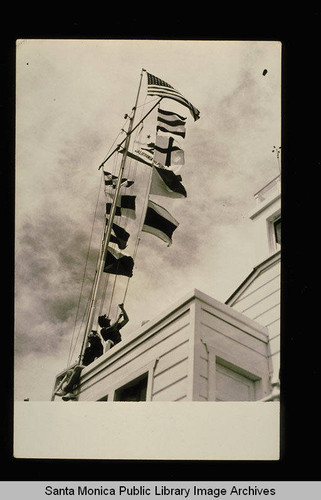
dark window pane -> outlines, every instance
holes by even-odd
[[[115,391],[115,401],[146,401],[147,381],[147,374],[144,375],[134,380],[122,387]]]
[[[276,242],[279,244],[281,244],[281,219],[278,219],[274,224],[274,229]]]

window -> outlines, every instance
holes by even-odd
[[[216,401],[250,401],[255,400],[255,382],[247,377],[228,367],[218,363],[216,365]]]
[[[121,387],[115,391],[114,401],[131,401],[135,402],[142,401],[146,401],[148,374],[146,373],[141,376],[131,381],[125,385]]]
[[[273,253],[281,249],[281,214],[279,209],[266,219],[267,227],[267,233],[269,252]]]
[[[280,218],[276,220],[273,225],[274,227],[274,231],[275,239],[276,243],[281,244],[281,218]]]

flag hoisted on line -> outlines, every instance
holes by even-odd
[[[114,175],[109,172],[105,171],[103,171],[104,175],[104,180],[105,186],[110,186],[114,189],[116,188],[118,177]],[[126,178],[122,178],[121,185],[123,187],[129,187],[134,184],[134,181],[130,181]]]
[[[180,175],[177,175],[171,170],[154,166],[153,169],[151,185],[150,190],[150,194],[151,194],[173,198],[186,198],[187,194],[185,188],[181,182],[182,179]]]
[[[166,168],[158,162],[155,162],[152,155],[143,150],[136,149],[134,153],[128,152],[127,155],[136,160],[153,168],[152,178],[151,183],[150,194],[174,198],[181,198],[188,197],[185,188],[181,182],[182,180],[181,176],[176,174],[173,169]],[[119,211],[116,215],[121,215]]]
[[[185,124],[187,119],[175,113],[169,111],[163,110],[159,108],[158,110],[157,125],[157,129],[156,127],[157,132],[168,133],[180,136],[180,137],[185,138],[186,132]]]
[[[179,224],[173,216],[164,208],[149,199],[143,226],[142,231],[152,234],[156,236],[162,240],[168,243],[169,247],[172,243],[172,236]]]
[[[120,275],[130,277],[132,277],[133,273],[134,261],[132,257],[123,254],[108,246],[107,253],[105,262],[104,271],[106,273]]]
[[[125,249],[127,245],[130,234],[124,229],[115,223],[113,223],[112,228],[112,232],[110,236],[110,242],[115,243],[116,243],[121,250]],[[106,219],[106,224],[108,224],[108,219]]]
[[[155,95],[160,97],[172,99],[187,107],[190,111],[195,121],[200,118],[200,111],[189,102],[180,92],[175,89],[169,84],[163,80],[147,72],[147,95],[151,96]]]
[[[147,152],[147,150],[143,151],[142,149],[135,149],[134,152],[127,151],[127,156],[138,161],[147,165],[150,166],[154,165],[153,156],[153,148],[152,150]],[[124,154],[124,149],[120,149],[119,153]]]
[[[115,216],[124,216],[128,217],[132,219],[136,219],[136,211],[135,213],[136,205],[136,195],[119,195],[116,205],[116,211]],[[106,212],[108,216],[111,211],[112,203],[107,201],[106,206]],[[109,193],[109,195],[112,199],[114,195]]]
[[[147,145],[154,148],[154,161],[168,167],[182,165],[184,165],[185,161],[184,156],[184,151],[180,147],[176,145],[177,143],[172,136],[158,135],[156,137],[156,144],[151,143]]]

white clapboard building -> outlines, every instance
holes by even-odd
[[[280,244],[281,222],[280,177],[277,177],[255,195],[256,205],[250,216],[253,222],[253,239],[258,247],[257,265],[229,298],[226,303],[222,303],[196,289],[192,291],[159,316],[147,322],[130,336],[125,335],[122,341],[82,370],[77,397],[78,401],[270,401],[279,399],[280,319]],[[62,374],[56,377],[55,388],[59,384]]]
[[[267,328],[269,339],[269,361],[271,365],[271,382],[273,389],[273,398],[277,398],[279,394],[280,348],[280,287],[281,265],[281,197],[280,176],[278,176],[257,193],[255,194],[256,206],[249,215],[254,223],[253,229],[257,250],[257,264],[253,270],[226,302],[231,307]]]

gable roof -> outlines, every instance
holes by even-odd
[[[257,277],[264,272],[270,267],[276,263],[281,260],[281,250],[279,250],[273,254],[256,266],[255,266],[251,272],[239,286],[230,296],[225,302],[226,305],[232,306],[240,296]]]

